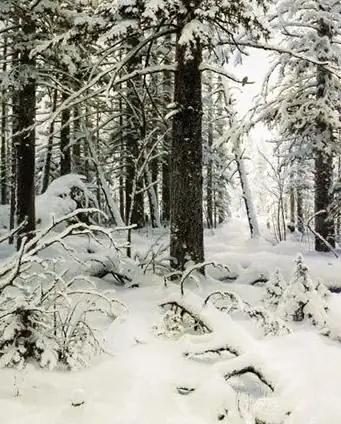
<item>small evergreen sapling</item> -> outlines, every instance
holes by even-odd
[[[263,302],[268,306],[272,306],[277,307],[288,285],[280,271],[276,270],[271,276],[265,286],[265,292]]]
[[[304,264],[302,256],[300,254],[296,260],[296,267],[294,275],[283,295],[277,309],[284,318],[299,322],[308,320],[313,325],[319,328],[325,328],[327,320],[328,305],[327,300],[328,292],[324,285],[318,281],[314,281],[309,274],[307,266]]]

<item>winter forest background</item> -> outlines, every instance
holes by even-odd
[[[341,2],[328,0],[0,0],[0,398],[4,423],[94,423],[109,424],[153,423],[340,424],[341,264],[340,260],[341,120]]]

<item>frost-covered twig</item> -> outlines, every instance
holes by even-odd
[[[193,265],[187,268],[182,274],[180,281],[180,285],[181,295],[184,295],[184,284],[186,280],[194,271],[198,270],[202,270],[207,266],[211,265],[217,267],[224,267],[224,266],[214,261],[207,261],[209,262],[204,262],[196,264]]]
[[[0,244],[9,239],[10,239],[22,229],[26,224],[27,223],[25,219],[21,224],[6,234],[0,238]]]

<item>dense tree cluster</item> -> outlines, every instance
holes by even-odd
[[[245,164],[243,141],[250,123],[239,123],[238,106],[230,91],[231,84],[246,85],[249,79],[231,75],[231,61],[247,53],[247,46],[274,51],[275,61],[266,79],[262,100],[256,109],[257,121],[263,121],[278,133],[279,139],[275,152],[279,155],[280,169],[289,168],[281,188],[279,218],[283,220],[281,231],[286,232],[286,222],[294,222],[303,232],[308,206],[304,201],[306,191],[315,190],[314,206],[316,250],[329,250],[335,243],[335,215],[329,213],[332,202],[333,164],[338,155],[338,145],[340,89],[337,70],[339,65],[338,29],[339,5],[331,1],[274,2],[238,0],[230,1],[155,1],[142,0],[120,1],[32,1],[4,0],[0,6],[1,76],[0,80],[1,98],[0,190],[2,205],[10,204],[10,228],[25,222],[18,233],[18,249],[23,235],[32,237],[36,226],[35,208],[36,196],[44,192],[54,178],[71,173],[83,174],[92,185],[99,207],[108,212],[113,224],[157,227],[170,225],[170,254],[173,267],[183,270],[187,261],[204,262],[203,230],[206,223],[210,229],[228,218],[233,175],[238,174],[252,236],[258,235],[259,231]],[[307,176],[313,174],[314,180],[310,186],[302,183],[302,168]],[[281,40],[280,48],[271,40]]]

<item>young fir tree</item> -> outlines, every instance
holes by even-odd
[[[278,304],[278,310],[283,317],[287,319],[300,322],[303,321],[308,321],[313,325],[321,328],[325,327],[327,320],[328,303],[327,299],[328,295],[328,291],[326,287],[318,281],[314,281],[309,274],[308,267],[304,264],[302,256],[300,254],[296,260],[296,266],[293,278],[292,279],[283,293]]]
[[[287,282],[285,281],[283,276],[279,270],[276,270],[271,276],[265,286],[265,292],[263,300],[266,305],[273,306],[277,307],[280,302],[283,295],[287,286]]]

